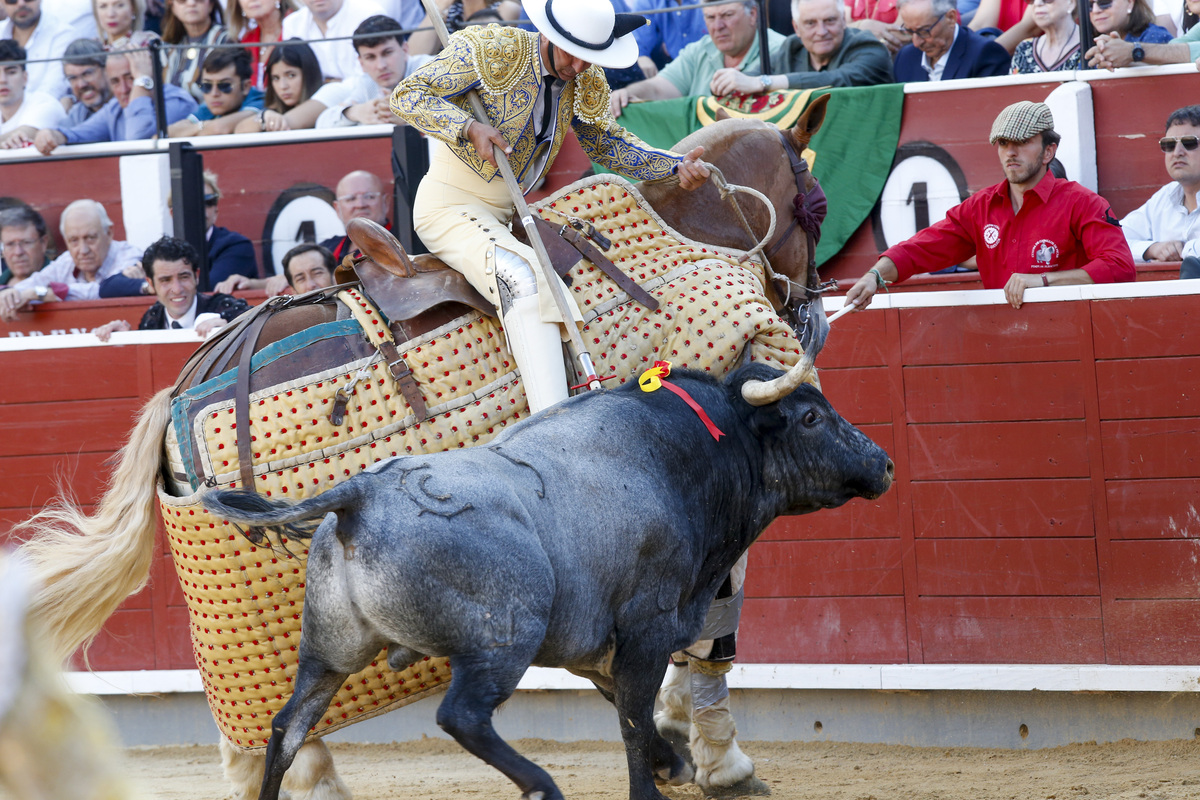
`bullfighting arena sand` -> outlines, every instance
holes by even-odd
[[[743,748],[756,760],[759,776],[769,784],[776,800],[1077,800],[1177,800],[1200,797],[1200,741],[1126,742],[1099,745],[1089,744],[1025,751],[967,748],[928,748],[836,743],[746,742]],[[449,798],[517,798],[519,793],[507,780],[450,741],[432,740],[390,745],[332,744],[336,765],[357,800],[445,800]],[[619,744],[591,742],[561,744],[543,740],[518,740],[514,746],[551,772],[568,799],[623,800],[628,797],[624,756]],[[135,748],[127,751],[131,774],[148,796],[169,800],[218,800],[229,796],[215,746]],[[701,800],[703,794],[693,786],[666,790],[674,800]]]

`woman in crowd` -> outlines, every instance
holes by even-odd
[[[464,28],[473,15],[483,10],[493,8],[498,11],[504,20],[511,21],[522,18],[522,9],[519,3],[509,0],[434,0],[441,11],[449,33],[454,33]],[[437,54],[442,48],[435,32],[430,29],[417,31],[410,36],[408,43],[410,54]],[[427,16],[419,27],[428,28],[430,24]]]
[[[143,30],[145,10],[143,0],[92,0],[92,8],[100,41],[106,48],[110,48],[114,42],[135,32]]]
[[[1200,0],[1160,0],[1153,5],[1157,15],[1156,22],[1164,27],[1175,36],[1183,36],[1200,22]]]
[[[293,0],[228,0],[226,10],[228,29],[232,35],[238,36],[238,41],[247,44],[264,44],[282,41],[282,19],[294,9]],[[268,87],[266,75],[266,64],[272,53],[273,47],[247,47],[252,56],[252,82],[255,87],[266,91]]]
[[[300,124],[289,113],[298,105],[308,100],[323,85],[323,77],[317,57],[309,45],[297,39],[290,39],[273,49],[266,65],[268,84],[265,91],[264,108],[260,113],[239,123],[235,132],[246,133],[265,131],[280,131],[313,126]]]
[[[1034,0],[1032,5],[1034,21],[1041,33],[1036,37],[1023,40],[1017,46],[1012,59],[1012,73],[1025,74],[1079,69],[1081,54],[1079,28],[1076,22],[1076,0]]]
[[[190,92],[200,104],[205,101],[198,84],[201,66],[211,47],[218,44],[230,43],[231,39],[222,24],[221,11],[215,0],[168,0],[162,22],[162,38],[166,44],[187,46],[167,50],[164,71],[164,80]]]
[[[1154,13],[1146,0],[1091,0],[1090,9],[1090,17],[1094,31],[1097,36],[1114,34],[1129,42],[1152,43],[1169,43],[1172,37],[1166,29],[1156,24]]]

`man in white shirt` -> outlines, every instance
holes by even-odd
[[[1136,261],[1177,261],[1200,256],[1200,213],[1197,208],[1197,193],[1200,189],[1200,105],[1191,105],[1176,110],[1168,117],[1165,135],[1158,143],[1164,154],[1165,167],[1173,181],[1160,189],[1143,205],[1123,218],[1120,225]],[[1200,275],[1181,274],[1181,277],[1200,277]]]
[[[376,15],[365,20],[354,31],[355,36],[367,37],[352,41],[363,73],[338,83],[327,83],[297,110],[316,115],[315,128],[328,128],[368,124],[400,124],[401,120],[390,111],[389,98],[397,83],[434,57],[429,55],[410,56],[398,23],[388,16]]]
[[[29,79],[28,90],[44,92],[57,99],[67,92],[67,86],[62,71],[62,63],[44,60],[61,58],[70,44],[76,37],[74,31],[53,16],[43,13],[40,0],[17,0],[12,6],[5,0],[8,19],[0,23],[0,39],[11,39],[24,49],[27,59],[36,62],[27,65]]]
[[[42,0],[42,10],[48,16],[53,18],[73,31],[72,39],[84,38],[91,39],[98,39],[98,31],[95,17],[92,7],[92,0]]]
[[[0,320],[11,322],[16,319],[16,312],[31,302],[49,302],[99,299],[99,282],[140,262],[141,252],[126,242],[112,240],[112,223],[102,205],[93,199],[76,200],[65,208],[60,219],[60,229],[68,251],[25,280],[0,292]]]
[[[12,39],[0,39],[0,147],[23,146],[41,128],[56,126],[65,120],[66,114],[60,102],[54,97],[42,92],[26,90],[29,79],[25,64],[26,54],[23,48]]]
[[[351,36],[359,24],[370,16],[383,13],[383,9],[372,0],[309,0],[307,8],[301,8],[284,18],[282,36],[284,40],[295,37],[308,41],[317,57],[326,80],[343,80],[358,74],[362,71],[350,39],[331,42],[321,42],[320,40]]]

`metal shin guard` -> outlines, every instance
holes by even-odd
[[[521,374],[530,413],[535,413],[567,398],[568,390],[559,324],[542,322],[535,277],[529,264],[521,257],[498,246],[489,255],[494,259],[497,282],[501,301],[502,321],[507,341]]]

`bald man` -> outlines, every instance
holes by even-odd
[[[112,239],[112,223],[102,205],[94,200],[84,199],[73,202],[64,209],[60,219],[60,230],[68,250],[44,268],[12,287],[0,292],[0,319],[10,322],[15,320],[17,311],[31,302],[51,302],[63,300],[98,300],[100,281],[127,270],[140,274],[140,252],[129,243]]]
[[[345,175],[337,185],[334,207],[344,226],[356,218],[367,218],[391,230],[391,226],[387,223],[387,196],[382,180],[368,171],[358,170]],[[342,235],[325,240],[320,244],[333,254],[336,263],[340,263],[344,256],[353,251],[353,245],[348,236]]]

